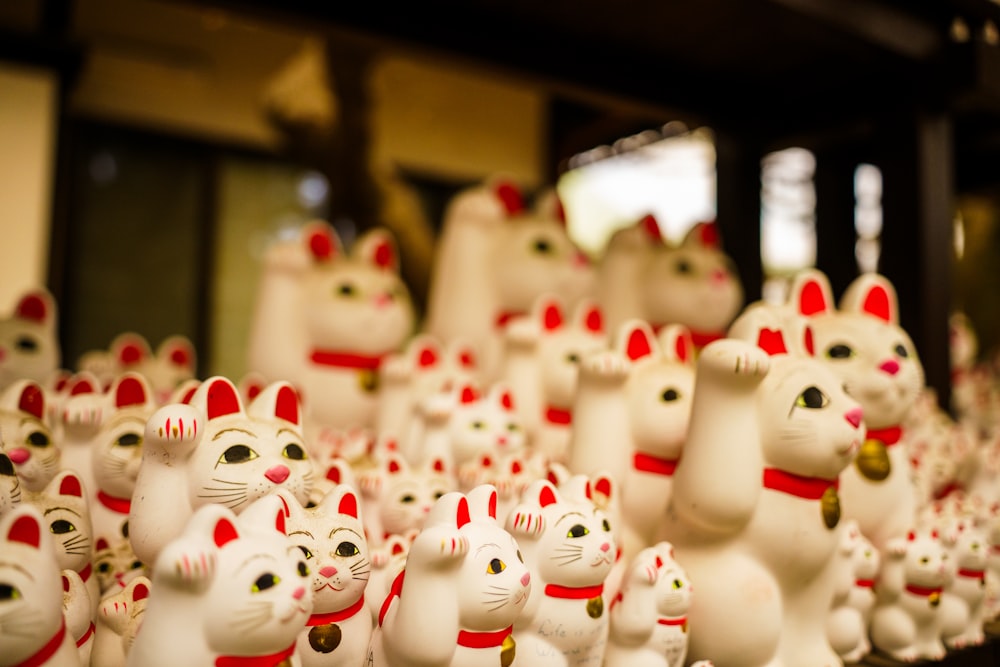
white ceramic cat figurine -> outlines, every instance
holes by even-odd
[[[250,503],[280,486],[290,491],[302,503],[308,502],[314,472],[305,448],[299,402],[295,391],[286,381],[269,384],[245,410],[235,385],[227,378],[216,376],[202,382],[188,404],[171,404],[158,409],[147,422],[143,436],[142,461],[136,481],[128,520],[130,540],[137,556],[145,563],[154,563],[157,555],[166,543],[178,536],[195,509],[205,504],[219,503],[239,513]]]
[[[383,357],[398,350],[413,330],[414,314],[409,293],[398,271],[398,251],[389,230],[374,228],[360,237],[347,255],[333,226],[317,221],[306,225],[296,239],[278,241],[266,251],[249,340],[249,369],[269,378],[290,381],[301,394],[306,417],[306,434],[310,440],[319,437],[324,428],[344,429],[356,426],[369,427],[374,424],[378,395],[378,371]]]
[[[746,310],[731,328],[746,339],[728,339],[711,343],[700,352],[687,443],[675,473],[666,533],[699,594],[691,613],[690,656],[745,667],[769,665],[840,665],[840,659],[831,648],[826,635],[826,622],[836,585],[839,508],[836,489],[838,475],[851,461],[862,439],[862,411],[856,402],[844,393],[840,379],[821,362],[809,356],[809,329],[789,316],[787,309],[758,303]]]
[[[128,584],[102,600],[98,610],[95,637],[91,660],[91,667],[125,667],[127,657],[143,619],[151,586],[150,580],[145,576],[138,576]]]
[[[981,644],[986,640],[983,629],[985,612],[983,605],[986,591],[986,573],[989,555],[989,540],[985,532],[970,521],[959,520],[938,534],[948,553],[949,581],[946,583],[941,602],[942,638],[947,648],[960,649]]]
[[[82,667],[80,655],[72,635],[68,632],[63,613],[63,590],[59,567],[47,524],[38,508],[24,503],[0,519],[0,667],[14,667],[27,664],[42,667]]]
[[[490,486],[485,485],[472,490],[467,496],[457,492],[448,493],[436,502],[425,527],[410,546],[405,569],[394,581],[380,613],[379,626],[373,637],[368,664],[374,667],[493,667],[497,665],[526,664],[522,649],[511,637],[513,624],[524,606],[532,587],[532,576],[522,560],[517,541],[495,520],[496,494]]]
[[[0,445],[13,464],[21,485],[24,490],[38,492],[45,488],[60,469],[60,449],[54,441],[50,428],[45,424],[46,402],[43,387],[33,380],[17,380],[0,393]]]
[[[873,646],[897,660],[910,663],[922,659],[939,660],[945,657],[946,650],[941,638],[942,622],[940,607],[942,591],[947,580],[946,551],[936,536],[911,532],[907,538],[892,538],[883,551],[882,567],[876,586],[878,601],[872,615],[870,633]]]
[[[916,490],[910,475],[904,432],[901,425],[924,385],[923,370],[911,339],[899,325],[898,306],[895,289],[887,279],[877,274],[864,274],[851,283],[841,300],[839,309],[835,309],[828,278],[817,270],[807,270],[795,276],[789,301],[799,313],[810,318],[817,354],[842,380],[849,394],[863,406],[868,434],[855,462],[842,476],[840,493],[845,517],[856,519],[863,534],[881,550],[890,538],[906,536],[916,522],[917,503]]]
[[[95,543],[93,563],[102,597],[116,592],[125,587],[133,580],[139,577],[148,575],[148,567],[138,559],[128,539],[124,537],[112,542],[105,539],[97,539]]]
[[[536,301],[529,316],[516,318],[507,327],[502,377],[517,398],[518,410],[534,450],[555,461],[564,462],[568,461],[572,424],[572,411],[581,360],[591,352],[606,349],[607,342],[603,327],[603,316],[598,306],[589,299],[583,299],[577,305],[571,317],[561,299],[555,294],[543,294]]]
[[[341,484],[326,494],[315,507],[303,508],[293,496],[282,490],[274,491],[284,499],[290,510],[286,527],[290,541],[302,550],[312,578],[313,611],[297,641],[298,651],[304,667],[360,667],[366,658],[372,627],[372,617],[365,605],[365,594],[371,569],[369,552],[360,515],[359,497],[351,487]]]
[[[66,625],[67,631],[73,639],[78,651],[81,665],[90,665],[92,651],[95,641],[95,627],[92,599],[86,585],[77,572],[73,570],[63,569],[61,575],[63,593],[62,604],[62,610]]]
[[[124,332],[113,338],[108,351],[96,350],[83,354],[77,364],[78,369],[94,373],[100,379],[102,387],[109,387],[116,377],[126,372],[134,372],[143,375],[152,389],[154,402],[159,405],[166,404],[178,386],[196,376],[197,358],[194,346],[190,339],[182,335],[172,335],[163,340],[154,352],[146,338],[137,332]]]
[[[272,666],[302,665],[295,652],[296,640],[312,612],[312,593],[305,555],[284,533],[287,516],[283,500],[274,494],[256,501],[238,517],[226,507],[214,504],[203,506],[193,514],[181,534],[163,547],[153,567],[152,584],[142,624],[126,659],[129,667],[160,667],[179,665],[214,665],[224,667],[252,664]]]
[[[831,646],[845,663],[857,663],[871,652],[871,646],[868,637],[868,629],[872,610],[876,602],[874,587],[881,561],[880,554],[866,537],[862,536],[855,520],[845,520],[839,527],[841,538],[837,557],[841,572],[835,592],[832,609],[827,620],[827,632]]]
[[[142,374],[128,371],[114,378],[107,394],[107,405],[102,425],[92,444],[92,474],[96,488],[92,491],[94,499],[90,504],[95,537],[113,543],[128,537],[127,523],[142,457],[144,432],[147,421],[157,407],[154,391]]]
[[[630,564],[622,589],[611,604],[609,641],[603,665],[609,667],[683,667],[687,652],[688,632],[687,613],[691,603],[693,590],[684,570],[674,559],[671,545],[667,542],[661,542],[639,552]],[[707,667],[706,661],[699,661],[696,666]]]
[[[95,613],[100,595],[99,582],[93,571],[94,540],[92,524],[90,494],[75,471],[61,471],[41,492],[27,492],[23,500],[42,510],[48,530],[53,536],[57,557],[61,570],[71,570],[77,573],[86,587],[91,606],[91,617]]]
[[[550,210],[527,211],[520,189],[508,180],[493,179],[456,194],[446,209],[431,275],[424,331],[443,341],[463,340],[475,344],[483,381],[489,383],[497,379],[503,345],[502,331],[512,317],[528,313],[536,298],[544,292],[557,293],[570,307],[593,290],[594,272],[586,258],[571,242],[557,206],[543,207]]]
[[[43,288],[36,288],[22,295],[11,314],[0,321],[0,391],[16,381],[26,379],[42,384],[60,367],[61,353],[57,337],[57,306],[53,295]]]
[[[609,625],[604,592],[604,584],[618,555],[608,516],[586,497],[566,496],[547,480],[539,480],[528,486],[507,520],[507,528],[517,540],[531,573],[533,589],[526,607],[515,623],[514,638],[518,647],[518,664],[532,666],[600,665],[606,648]],[[567,480],[563,485],[580,486],[579,481],[589,487],[582,475],[575,480]]]
[[[96,486],[92,471],[92,445],[99,431],[107,409],[107,399],[102,389],[103,385],[93,373],[83,371],[68,377],[60,399],[61,406],[56,410],[59,426],[60,466],[62,470],[72,470],[77,473],[88,492],[94,493]]]

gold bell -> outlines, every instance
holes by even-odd
[[[891,464],[886,446],[882,441],[874,439],[867,439],[861,446],[854,462],[862,476],[871,481],[883,481],[891,474]]]
[[[593,598],[588,599],[586,607],[587,612],[590,617],[596,619],[601,617],[603,613],[604,605],[602,596],[598,596]]]
[[[838,525],[841,515],[841,511],[837,489],[835,486],[830,486],[823,494],[820,500],[821,509],[824,522],[827,528],[831,530]]]
[[[501,645],[501,653],[500,655],[501,667],[509,667],[514,662],[516,650],[516,645],[515,641],[511,635],[508,635]]]

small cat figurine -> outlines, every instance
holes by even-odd
[[[83,354],[77,364],[79,370],[92,372],[100,379],[102,387],[109,387],[116,377],[126,372],[135,372],[144,376],[153,392],[153,399],[156,405],[166,404],[178,386],[195,377],[197,364],[196,350],[190,339],[182,335],[169,336],[161,342],[154,353],[147,339],[137,332],[124,332],[113,338],[108,351],[95,350]]]
[[[287,516],[284,499],[272,494],[251,504],[239,517],[225,506],[214,504],[202,506],[191,516],[182,533],[161,550],[154,565],[152,581],[142,625],[126,658],[128,667],[162,667],[180,665],[214,665],[221,667],[251,664],[301,667],[295,651],[297,638],[312,613],[311,576],[303,553],[284,533]]]
[[[410,546],[405,569],[397,576],[381,609],[378,627],[373,636],[368,664],[374,667],[492,667],[523,663],[523,652],[512,637],[512,628],[531,591],[532,577],[522,559],[516,540],[495,520],[496,494],[493,488],[483,484],[466,495],[451,491],[436,502],[425,527]]]
[[[130,542],[125,536],[115,541],[110,542],[105,539],[98,538],[95,543],[93,561],[94,569],[96,573],[101,597],[118,592],[136,578],[148,575],[148,569],[145,565],[135,554]]]
[[[603,665],[610,667],[683,667],[687,651],[688,631],[687,614],[692,598],[692,586],[683,569],[674,559],[671,545],[667,542],[660,542],[639,552],[631,563],[621,591],[611,605],[609,642]]]
[[[841,379],[847,391],[863,407],[868,433],[854,463],[842,475],[840,492],[845,517],[856,519],[863,534],[881,551],[890,538],[906,536],[917,521],[917,491],[910,474],[905,432],[901,425],[920,394],[924,384],[923,370],[912,340],[899,325],[898,304],[894,287],[885,277],[877,274],[864,274],[851,283],[842,297],[839,308],[835,310],[829,281],[822,272],[812,269],[798,274],[793,281],[789,301],[798,313],[809,318],[817,354]]]
[[[286,526],[290,541],[301,549],[312,577],[313,612],[296,642],[303,667],[359,667],[365,661],[372,629],[372,617],[365,605],[365,594],[371,570],[369,551],[361,520],[358,496],[351,487],[341,484],[326,494],[314,508],[303,508],[293,496],[282,490],[273,492],[282,496],[290,510]]]
[[[22,295],[13,312],[6,319],[0,319],[0,391],[16,382],[25,379],[44,385],[61,364],[61,353],[57,337],[57,306],[54,298],[45,288],[36,288]]]
[[[510,512],[506,528],[517,539],[531,574],[533,589],[524,610],[515,623],[514,638],[518,647],[518,664],[533,666],[561,666],[599,664],[606,648],[609,625],[605,607],[604,585],[618,554],[608,517],[589,499],[590,483],[583,475],[577,475],[560,484],[569,492],[562,492],[548,480],[539,480],[526,487],[519,504]]]
[[[855,520],[846,520],[839,528],[841,539],[836,558],[840,569],[832,607],[827,622],[827,633],[831,646],[844,662],[851,664],[859,662],[872,651],[868,635],[871,613],[876,601],[874,587],[881,562],[881,555],[860,531]]]
[[[249,342],[249,369],[268,378],[287,380],[301,392],[306,421],[305,433],[311,441],[327,428],[373,427],[378,400],[378,373],[383,357],[399,350],[412,331],[415,317],[409,292],[398,271],[398,252],[390,231],[378,227],[361,236],[347,255],[333,226],[317,221],[304,226],[298,239],[278,242],[266,251]]]
[[[452,467],[457,468],[477,460],[484,455],[494,455],[501,458],[524,453],[527,441],[521,418],[517,411],[514,394],[506,384],[498,382],[491,386],[486,395],[480,395],[470,384],[459,389],[459,399],[449,419],[448,434]]]
[[[986,591],[986,573],[989,556],[989,541],[985,531],[977,527],[969,520],[958,520],[939,533],[941,541],[948,551],[949,577],[941,600],[942,638],[946,646],[951,649],[960,649],[983,644],[985,640],[983,627],[985,612],[983,605]]]
[[[19,506],[0,519],[0,667],[35,665],[39,667],[83,667],[80,655],[74,639],[68,630],[63,612],[63,581],[48,525],[38,508],[26,503]]]
[[[299,402],[296,392],[287,382],[275,382],[263,390],[245,410],[235,385],[228,378],[216,376],[202,382],[192,396],[190,404],[173,404],[162,407],[147,421],[142,442],[142,461],[136,481],[128,519],[129,537],[136,554],[143,563],[153,563],[164,545],[179,534],[195,509],[205,504],[219,503],[238,513],[252,502],[279,487],[289,490],[302,503],[308,502],[314,471],[305,446]]]
[[[122,588],[118,589],[102,600],[98,610],[95,636],[91,660],[91,667],[125,667],[127,657],[143,619],[152,583],[147,576],[138,576]]]
[[[25,490],[36,492],[43,490],[59,472],[61,453],[53,438],[51,430],[45,421],[46,411],[46,398],[42,386],[31,380],[18,380],[0,392],[0,445],[13,464],[21,485]]]
[[[102,388],[104,386],[92,372],[81,371],[67,378],[57,412],[57,420],[59,424],[60,464],[61,469],[75,471],[80,478],[88,492],[94,493],[97,486],[93,476],[92,445],[100,429],[107,410],[107,398]]]

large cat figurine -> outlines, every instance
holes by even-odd
[[[298,238],[274,243],[266,252],[249,339],[249,369],[271,379],[288,381],[300,391],[306,416],[306,434],[312,440],[326,428],[340,430],[356,426],[367,427],[374,425],[378,395],[378,373],[383,357],[399,350],[414,328],[414,314],[409,292],[398,271],[398,252],[390,232],[376,227],[360,237],[347,255],[333,226],[320,222],[306,224]]]
[[[200,384],[188,404],[170,404],[159,409],[147,421],[143,435],[142,457],[128,516],[129,538],[137,556],[145,563],[155,563],[157,555],[166,543],[178,536],[194,511],[204,504],[221,504],[238,513],[252,502],[279,487],[289,490],[302,503],[307,503],[314,473],[304,444],[300,406],[296,392],[286,381],[269,384],[245,409],[235,385],[226,377],[214,376]]]
[[[61,354],[57,336],[57,306],[54,298],[45,288],[36,288],[22,295],[11,314],[0,321],[0,391],[17,381],[27,379],[43,385],[60,366]]]
[[[789,316],[786,308],[759,304],[749,307],[731,329],[742,336],[709,343],[697,357],[697,377],[686,446],[676,469],[665,531],[699,595],[691,611],[690,657],[743,667],[812,665],[833,666],[842,664],[827,640],[826,623],[837,580],[836,550],[839,542],[838,476],[853,458],[863,438],[862,410],[844,391],[840,379],[820,361],[810,356],[810,330]]]
[[[21,485],[26,490],[36,492],[43,490],[60,470],[61,451],[55,441],[50,428],[45,421],[47,400],[42,385],[32,380],[17,380],[0,393],[0,446],[13,464]]]
[[[82,661],[74,639],[68,630],[63,612],[63,581],[48,526],[39,509],[29,504],[23,504],[0,519],[0,667],[31,665],[39,667],[82,667]]]
[[[381,609],[378,627],[373,636],[368,664],[374,667],[494,667],[498,665],[529,664],[523,648],[512,639],[512,628],[532,589],[532,576],[522,559],[517,540],[495,521],[496,492],[486,484],[465,494],[450,492],[436,502],[425,527],[410,546],[404,571],[397,576]]]
[[[329,491],[315,507],[305,508],[292,496],[283,490],[276,491],[284,500],[290,511],[286,526],[290,541],[302,551],[312,578],[313,611],[297,641],[298,651],[304,667],[361,667],[366,657],[372,629],[372,616],[366,607],[365,594],[372,566],[360,514],[359,497],[351,487],[341,484]]]
[[[839,308],[835,308],[828,279],[819,270],[807,270],[795,276],[790,295],[790,303],[801,314],[809,317],[817,354],[840,378],[848,393],[863,406],[868,433],[854,464],[844,471],[840,493],[845,517],[856,519],[863,534],[881,550],[892,537],[905,537],[916,524],[917,492],[911,476],[903,422],[925,385],[923,370],[912,340],[899,325],[898,304],[894,287],[885,277],[877,274],[864,274],[853,281],[842,296]]]
[[[606,605],[612,598],[605,599],[604,584],[615,563],[618,551],[607,514],[596,506],[587,494],[591,492],[589,481],[581,474],[561,483],[559,489],[546,479],[533,482],[522,494],[521,501],[508,516],[506,527],[517,540],[530,570],[533,586],[530,598],[514,626],[514,638],[518,646],[518,664],[530,666],[563,666],[601,664],[606,647],[609,627]]]
[[[142,624],[127,657],[128,667],[160,667],[180,665],[215,665],[219,667],[243,665],[290,665],[300,667],[295,641],[309,618],[313,607],[310,574],[305,555],[285,534],[286,502],[274,494],[253,503],[238,517],[223,505],[209,504],[198,509],[190,518],[181,534],[165,545],[155,561],[151,586]]]
[[[538,296],[546,292],[556,293],[571,306],[592,291],[594,272],[586,258],[570,240],[556,200],[548,198],[553,205],[527,210],[520,189],[507,179],[492,179],[457,193],[446,209],[431,274],[424,330],[442,341],[463,340],[475,344],[483,380],[488,383],[496,379],[499,371],[503,344],[503,329],[514,316],[527,314]]]

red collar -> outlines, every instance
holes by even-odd
[[[116,513],[126,515],[130,513],[130,508],[131,502],[130,498],[120,498],[112,496],[102,491],[98,491],[97,497],[102,505]]]
[[[55,654],[62,644],[66,633],[65,621],[63,619],[59,629],[52,638],[33,655],[12,667],[41,667]]]
[[[297,644],[294,641],[288,648],[275,654],[255,656],[220,656],[215,661],[215,667],[274,667],[286,659],[293,655]]]
[[[673,626],[681,626],[686,625],[687,621],[687,616],[681,616],[677,617],[657,617],[657,623],[662,625]]]
[[[857,579],[855,583],[855,587],[868,588],[874,588],[875,581],[872,579]]]
[[[866,433],[866,439],[872,439],[880,441],[888,447],[898,443],[901,438],[903,431],[901,426],[892,426],[880,429],[868,429]]]
[[[328,624],[341,622],[353,616],[364,607],[365,599],[362,594],[362,597],[349,607],[338,611],[321,614],[313,614],[309,619],[306,624],[308,626],[329,625]]]
[[[707,332],[691,331],[692,341],[695,347],[700,349],[712,342],[724,338],[727,334],[724,332]]]
[[[636,452],[633,457],[633,468],[638,471],[646,472],[666,476],[672,476],[678,463],[678,459],[670,459],[662,458],[640,452]]]
[[[570,409],[566,409],[549,406],[545,412],[545,418],[548,423],[558,425],[567,425],[571,424],[572,418],[572,413]]]
[[[906,591],[915,595],[925,597],[929,597],[936,594],[940,595],[943,589],[942,587],[923,587],[912,584],[908,584],[904,587]]]
[[[92,572],[92,564],[88,562],[88,564],[81,570],[78,573],[82,581],[85,583],[88,581],[91,576]]]
[[[985,570],[975,570],[963,568],[960,568],[957,573],[960,576],[964,577],[978,580],[983,581],[985,577]]]
[[[569,599],[591,599],[599,596],[603,594],[604,583],[592,586],[578,587],[570,587],[553,584],[547,584],[543,592],[549,597]]]
[[[818,501],[829,488],[838,488],[838,479],[827,479],[801,476],[774,468],[765,468],[763,472],[763,488],[779,491],[805,499]]]
[[[511,625],[504,629],[492,632],[478,632],[461,630],[458,635],[457,644],[464,647],[481,649],[501,646],[504,642],[512,633],[513,626]]]
[[[527,314],[523,311],[502,311],[495,317],[495,326],[498,328],[504,328],[513,318]]]
[[[314,364],[333,367],[366,370],[378,370],[384,355],[366,355],[332,350],[314,349],[310,355],[310,359]]]
[[[76,645],[78,648],[85,644],[95,631],[95,623],[91,622],[88,629],[85,633],[80,639],[76,641]]]

